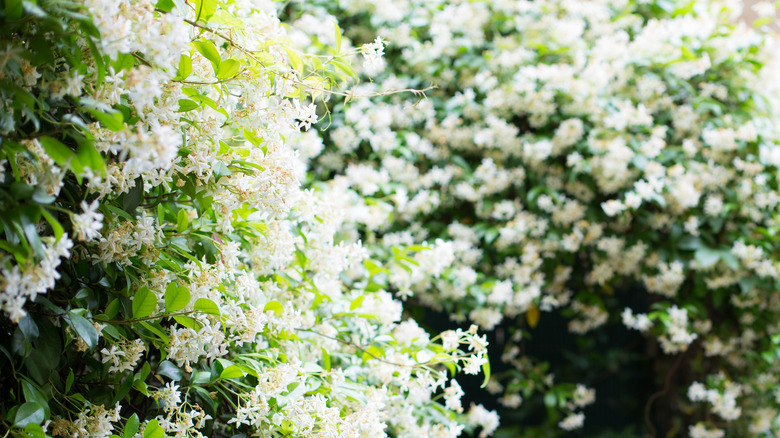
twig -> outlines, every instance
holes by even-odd
[[[429,86],[423,89],[415,89],[407,88],[398,90],[394,89],[390,89],[382,92],[369,93],[361,95],[357,95],[352,92],[343,92],[319,88],[303,82],[299,80],[274,71],[277,76],[314,91],[351,98],[362,97],[376,97],[407,92],[413,93],[419,96],[424,96],[425,92],[437,87]],[[233,47],[240,51],[260,65],[266,65],[258,59],[247,49],[233,41],[232,37],[227,36],[215,30],[188,19],[182,20],[195,27],[215,35],[225,40]]]
[[[353,347],[381,362],[400,367],[416,368],[422,366],[430,366],[444,363],[448,363],[445,361],[431,361],[415,364],[404,364],[396,363],[375,355],[363,347],[352,342],[328,335],[309,329],[300,329],[299,327],[298,331],[303,331],[312,333]]]
[[[196,311],[192,311],[188,311],[172,313],[167,313],[160,315],[124,320],[105,320],[93,317],[92,319],[97,322],[103,323],[114,324],[130,324],[130,323],[146,321],[164,318],[168,317],[189,315]]]
[[[689,349],[679,355],[672,366],[667,373],[664,388],[651,395],[645,406],[645,422],[652,432],[652,437],[655,437],[657,432],[654,425],[652,423],[650,415],[653,402],[667,393],[671,386],[672,377],[681,363],[683,358],[691,348],[689,345]]]

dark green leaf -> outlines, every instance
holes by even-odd
[[[155,374],[164,376],[169,378],[174,381],[180,381],[183,376],[183,372],[171,362],[167,360],[160,363]]]
[[[18,326],[24,336],[25,340],[29,342],[38,337],[39,333],[38,327],[32,319],[29,314],[23,318],[18,321]]]
[[[5,0],[5,6],[4,11],[6,20],[16,20],[22,17],[23,11],[22,0]]]
[[[137,207],[143,199],[144,191],[144,185],[143,178],[139,176],[135,181],[135,186],[129,192],[124,195],[123,202],[123,209],[129,213],[133,213]]]
[[[69,324],[91,349],[97,345],[99,338],[97,331],[93,325],[87,319],[71,310],[66,319]]]
[[[67,394],[70,390],[75,379],[75,376],[73,370],[71,369],[68,374],[65,385],[65,394]]]
[[[27,380],[21,380],[22,387],[26,402],[35,402],[41,405],[44,409],[45,419],[48,419],[50,412],[47,398],[40,389],[36,385],[31,382]]]

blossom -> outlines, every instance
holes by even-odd
[[[102,213],[97,212],[99,205],[99,201],[95,200],[90,203],[82,200],[81,205],[82,213],[73,215],[72,219],[75,238],[82,241],[91,241],[101,236],[100,231],[103,226],[102,222],[104,217]]]

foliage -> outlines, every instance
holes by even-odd
[[[653,374],[644,376],[659,392],[638,402],[647,424],[637,424],[637,434],[685,430],[692,436],[761,436],[780,433],[777,385],[780,358],[778,225],[780,151],[776,43],[766,32],[736,24],[741,2],[645,1],[425,1],[375,2],[345,0],[301,5],[302,20],[331,14],[357,43],[381,37],[388,41],[385,65],[369,65],[363,74],[377,81],[361,85],[362,92],[380,92],[388,87],[438,87],[423,98],[401,94],[335,106],[333,127],[323,135],[326,147],[312,166],[314,182],[336,175],[328,187],[353,205],[349,216],[377,259],[397,260],[393,247],[400,245],[426,246],[383,274],[380,284],[408,301],[448,312],[456,322],[470,319],[486,329],[508,330],[511,341],[498,355],[515,370],[488,387],[500,393],[506,409],[532,414],[540,404],[548,408],[545,436],[552,435],[549,425],[568,430],[583,426],[583,408],[595,400],[587,385],[605,368],[614,370],[623,354],[619,347],[595,350],[607,326],[621,323],[647,337],[644,361],[654,361]],[[572,346],[562,354],[572,366],[556,369],[526,353],[526,344],[552,342],[553,334],[542,327],[557,314],[567,318]],[[771,18],[775,7],[765,2],[757,10]],[[536,429],[520,430],[517,436],[536,436]],[[637,287],[645,291],[628,297]]]
[[[401,321],[402,305],[387,292],[370,288],[371,270],[392,267],[370,260],[361,243],[339,233],[347,210],[329,195],[300,189],[298,179],[306,165],[297,152],[317,149],[319,138],[307,129],[318,120],[316,105],[307,99],[329,99],[339,84],[355,76],[339,43],[326,47],[277,19],[279,3],[202,0],[118,1],[109,0],[57,1],[5,0],[0,9],[0,227],[0,331],[0,415],[11,436],[56,436],[144,438],[222,436],[454,436],[477,425],[462,411],[457,384],[449,373],[488,371],[484,340],[474,329],[448,331],[432,338],[412,321]],[[340,39],[340,29],[328,21],[317,24]],[[305,55],[312,45],[323,55]]]

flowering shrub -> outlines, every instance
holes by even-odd
[[[362,94],[396,88],[437,86],[424,97],[399,95],[335,105],[332,126],[324,135],[325,148],[312,167],[315,177],[338,175],[328,186],[353,207],[349,216],[377,258],[407,260],[382,272],[374,282],[400,297],[449,313],[455,321],[472,320],[482,328],[508,330],[511,339],[501,357],[515,370],[491,385],[507,408],[524,410],[529,399],[548,408],[547,423],[568,431],[583,426],[583,408],[598,398],[588,386],[602,366],[613,367],[621,351],[587,351],[592,360],[565,382],[555,378],[559,371],[522,352],[527,339],[543,343],[549,334],[534,328],[552,312],[564,316],[575,342],[591,347],[607,324],[619,322],[649,338],[646,360],[656,360],[658,377],[644,376],[660,390],[641,404],[648,426],[636,425],[638,435],[660,426],[685,430],[694,437],[757,436],[780,433],[778,382],[780,343],[778,280],[778,170],[780,159],[777,41],[737,23],[741,5],[734,1],[428,1],[375,2],[343,0],[307,7],[305,16],[336,16],[356,42],[387,39],[385,64],[367,60],[361,73],[375,80],[360,87]],[[775,8],[767,2],[756,10],[771,17]],[[646,291],[629,298],[624,291],[638,287]],[[652,419],[662,403],[669,415]],[[399,255],[398,245],[416,249]]]
[[[145,438],[223,436],[453,436],[480,426],[484,436],[497,427],[495,415],[478,406],[464,413],[459,384],[450,377],[459,370],[473,375],[488,369],[485,338],[472,329],[447,331],[432,337],[411,320],[402,321],[402,305],[386,291],[368,288],[371,269],[389,269],[399,261],[373,262],[361,244],[340,231],[348,210],[332,195],[302,190],[298,182],[306,165],[303,157],[322,146],[314,133],[305,131],[319,119],[313,99],[327,99],[337,84],[354,75],[338,42],[326,47],[279,20],[277,4],[271,1],[87,0],[77,2],[5,0],[2,7],[0,58],[0,227],[0,329],[0,412],[5,436],[141,437]],[[340,37],[339,27],[324,21],[331,34]],[[312,44],[323,56],[304,55]]]

